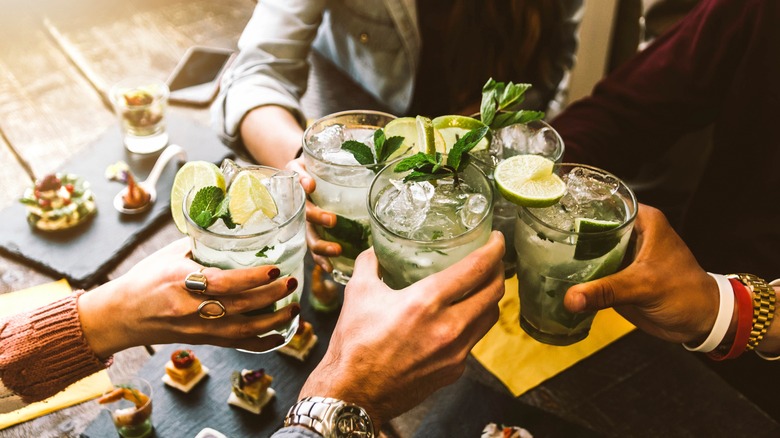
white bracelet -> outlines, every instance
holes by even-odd
[[[735,299],[733,289],[728,279],[723,275],[708,273],[711,277],[715,279],[718,285],[720,299],[718,313],[712,329],[709,335],[702,344],[696,347],[691,347],[685,343],[681,344],[689,351],[696,352],[708,353],[714,350],[723,340],[726,335],[731,322],[734,311],[734,305]]]
[[[760,357],[762,359],[769,361],[775,361],[780,360],[780,355],[772,356],[768,356],[763,354],[756,350],[755,351],[756,355]],[[780,279],[776,279],[769,283],[770,286],[776,286],[780,285]]]

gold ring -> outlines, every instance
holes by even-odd
[[[197,311],[199,316],[204,319],[217,319],[223,317],[226,313],[226,309],[223,304],[219,301],[214,299],[210,299],[202,302],[198,307]],[[220,310],[217,312],[213,312],[208,309],[209,306],[215,306]]]
[[[192,272],[185,277],[184,284],[185,289],[190,292],[198,294],[203,294],[206,292],[208,281],[206,277],[202,272],[206,267],[201,267],[198,271]]]

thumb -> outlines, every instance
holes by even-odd
[[[564,306],[571,312],[576,313],[601,310],[607,308],[629,304],[634,304],[631,296],[626,293],[631,289],[623,285],[627,285],[630,278],[625,278],[631,275],[628,269],[611,275],[595,280],[575,285],[569,288],[564,298]]]

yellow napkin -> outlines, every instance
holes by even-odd
[[[611,309],[598,312],[588,337],[584,340],[570,346],[560,347],[539,343],[526,334],[519,326],[519,302],[517,280],[516,276],[505,281],[506,292],[500,303],[500,315],[499,320],[471,352],[483,366],[502,381],[516,397],[531,389],[599,350],[634,329],[634,326]]]
[[[74,405],[101,395],[113,387],[110,381],[107,371],[103,370],[79,381],[57,394],[45,400],[28,405],[15,411],[0,415],[0,430],[61,409]],[[0,317],[22,312],[42,306],[66,296],[73,291],[65,279],[19,291],[0,295]]]

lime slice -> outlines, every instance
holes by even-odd
[[[257,175],[250,171],[243,171],[238,173],[228,190],[228,210],[231,216],[232,221],[237,224],[245,224],[255,212],[260,211],[269,218],[275,217],[278,213],[276,204],[270,193]]]
[[[520,206],[538,208],[554,205],[566,192],[566,185],[558,175],[552,173],[554,164],[551,160],[537,155],[519,155],[507,159],[499,163],[494,172],[495,181],[499,191],[507,200]]]
[[[384,128],[384,132],[386,137],[400,136],[404,138],[403,145],[393,154],[387,160],[391,161],[404,155],[409,151],[413,154],[419,152],[426,152],[426,143],[420,141],[420,136],[418,133],[418,126],[417,119],[413,117],[405,117],[395,119],[388,123]],[[436,151],[443,153],[445,152],[445,142],[443,136],[439,131],[434,129],[433,134]]]
[[[469,117],[457,115],[448,115],[437,117],[432,121],[434,128],[438,130],[443,136],[447,152],[451,149],[458,139],[462,137],[468,132],[475,129],[487,126],[479,120]],[[488,130],[488,134],[471,150],[474,152],[488,149],[490,141],[490,133]]]
[[[574,260],[592,260],[603,256],[617,246],[620,241],[620,235],[615,235],[601,236],[597,235],[589,236],[588,234],[598,233],[611,230],[620,226],[623,222],[617,221],[602,220],[587,218],[575,218],[575,230],[579,235],[575,249]],[[619,264],[623,257],[619,257],[615,260],[607,264],[608,260],[616,258],[612,256],[603,263],[611,266],[596,270],[600,272],[610,270],[613,272],[617,267],[611,265]],[[603,276],[610,272],[599,275]]]
[[[171,213],[175,224],[179,231],[186,234],[186,220],[182,208],[183,199],[193,188],[198,189],[208,186],[215,186],[225,190],[225,180],[219,168],[213,163],[202,161],[193,161],[185,163],[179,170],[175,176],[171,191]]]

